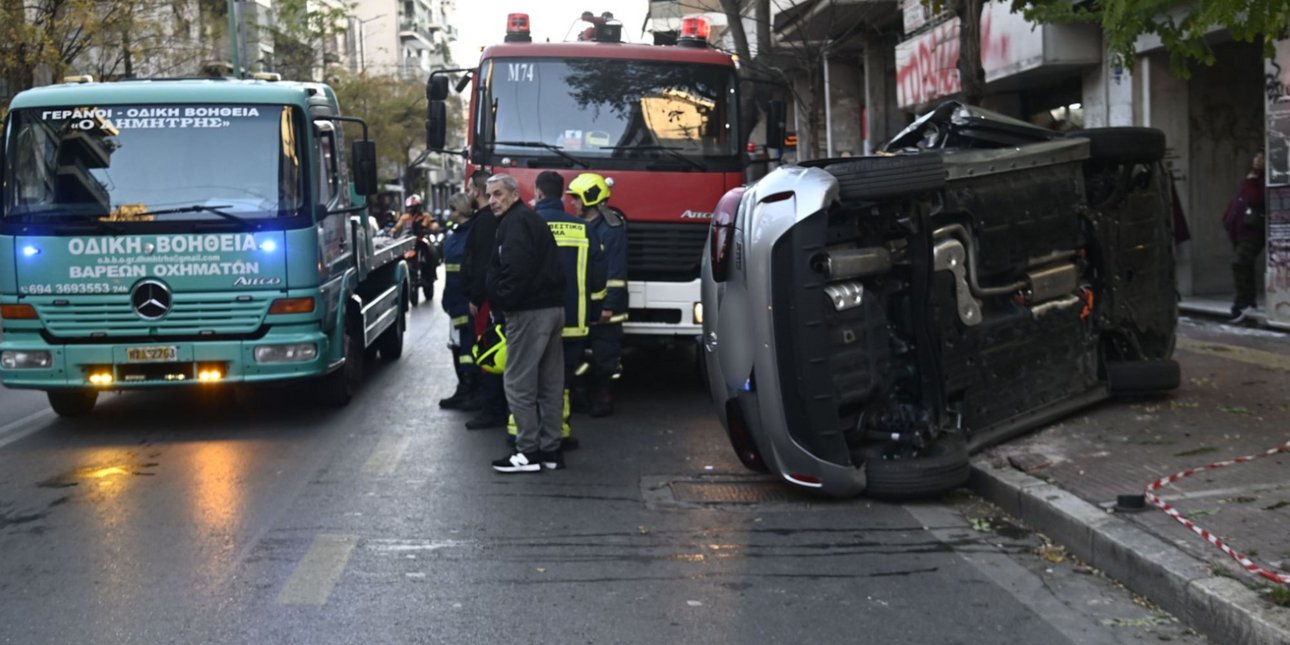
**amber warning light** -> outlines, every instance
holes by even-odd
[[[507,18],[507,32],[504,40],[507,42],[531,42],[529,15],[524,13],[510,13]]]

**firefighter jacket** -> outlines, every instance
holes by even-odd
[[[565,322],[562,332],[562,338],[583,337],[588,336],[591,311],[591,294],[603,290],[606,282],[606,268],[599,240],[594,235],[585,221],[564,211],[562,202],[559,198],[549,197],[535,203],[535,210],[548,224],[559,248],[565,277]]]
[[[462,280],[470,302],[478,307],[483,305],[487,298],[485,278],[490,257],[495,247],[494,243],[497,227],[497,219],[488,206],[478,209],[472,219],[472,232],[467,241],[465,254],[462,264]]]
[[[611,323],[624,322],[628,309],[627,274],[627,227],[626,220],[619,210],[600,205],[600,216],[589,222],[589,227],[593,235],[601,241],[607,271],[606,290],[593,294],[592,298],[599,306],[594,307],[594,314],[598,319],[600,310],[606,310],[615,313]]]
[[[498,219],[496,234],[486,276],[487,301],[504,313],[560,307],[564,304],[565,283],[559,250],[552,234],[544,220],[525,204],[516,200]]]
[[[442,295],[442,305],[450,318],[452,327],[456,328],[469,323],[469,298],[465,283],[462,278],[463,274],[462,270],[470,235],[476,221],[473,217],[458,224],[450,225],[443,243],[443,248],[445,271],[445,283]]]

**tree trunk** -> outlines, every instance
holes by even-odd
[[[985,91],[984,73],[981,57],[981,19],[984,5],[983,0],[958,0],[955,4],[956,13],[960,20],[958,69],[960,77],[963,102],[974,105],[979,105],[984,97]]]

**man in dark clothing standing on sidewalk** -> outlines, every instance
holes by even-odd
[[[489,315],[485,280],[487,268],[494,245],[497,221],[489,205],[485,186],[490,173],[478,169],[471,175],[467,188],[467,194],[473,201],[477,209],[467,243],[461,268],[461,279],[469,300],[468,310],[474,321],[474,332],[477,337],[487,327]],[[489,373],[480,373],[477,386],[480,398],[480,414],[465,423],[468,430],[505,427],[508,414],[502,376]]]
[[[497,219],[497,232],[486,275],[486,291],[489,303],[505,316],[506,360],[504,379],[506,396],[517,425],[515,448],[511,455],[493,462],[494,470],[505,473],[532,472],[563,467],[561,435],[563,380],[563,357],[561,332],[564,322],[565,283],[559,251],[554,237],[544,220],[520,201],[518,183],[511,175],[500,174],[489,177],[486,187],[490,208]]]

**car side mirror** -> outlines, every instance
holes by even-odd
[[[376,145],[374,141],[364,139],[355,141],[352,146],[351,164],[355,191],[358,195],[368,196],[377,192],[377,170]]]

